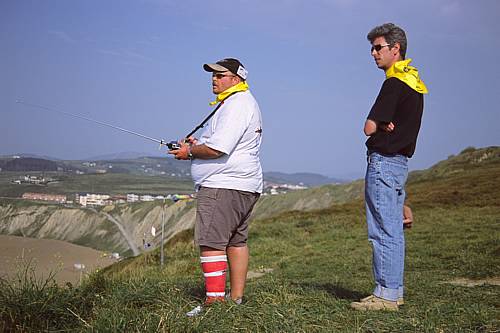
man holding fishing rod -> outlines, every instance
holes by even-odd
[[[262,121],[259,106],[250,91],[246,80],[248,72],[238,59],[227,58],[211,64],[204,64],[204,70],[212,73],[212,91],[217,97],[211,105],[218,104],[215,110],[198,128],[202,127],[203,123],[208,122],[199,139],[195,139],[189,134],[186,139],[179,141],[180,148],[168,151],[178,160],[191,160],[191,172],[197,191],[197,206],[195,230],[195,242],[200,248],[200,259],[205,280],[206,296],[204,305],[225,300],[226,271],[229,263],[230,281],[230,293],[226,296],[238,304],[242,302],[248,269],[249,251],[247,244],[249,216],[263,189],[263,175],[259,157],[262,135]],[[194,317],[203,311],[203,306],[198,306],[186,314]]]

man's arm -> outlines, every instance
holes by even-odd
[[[377,128],[377,123],[374,121],[370,119],[367,119],[364,126],[364,132],[366,136],[370,136],[374,134],[376,132]]]
[[[370,136],[376,133],[378,129],[388,132],[392,132],[394,129],[394,125],[392,122],[398,106],[398,102],[403,88],[406,85],[396,78],[390,78],[385,80],[374,104],[367,117],[365,124],[364,131],[365,135]]]
[[[412,211],[410,207],[406,205],[404,205],[403,208],[403,227],[406,228],[410,228],[412,227],[413,219],[413,215]]]
[[[181,142],[181,148],[176,150],[172,150],[167,153],[173,154],[175,159],[182,160],[188,160],[193,158],[206,159],[213,159],[221,157],[224,153],[209,147],[204,144],[198,145],[195,144],[191,145],[187,143]]]
[[[391,132],[394,130],[395,126],[392,122],[386,123],[377,123],[376,121],[369,119],[367,119],[365,123],[364,130],[364,132],[366,136],[370,136],[374,134],[377,130],[379,128],[384,131],[387,132]]]
[[[204,144],[200,144],[202,145],[195,145],[191,146],[190,150],[193,158],[206,159],[213,159],[221,157],[224,153],[209,147]]]

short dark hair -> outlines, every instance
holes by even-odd
[[[392,48],[396,43],[400,43],[400,55],[404,61],[406,53],[407,47],[407,40],[406,36],[405,31],[401,28],[392,23],[385,23],[385,24],[378,26],[374,28],[368,33],[367,38],[372,44],[377,37],[384,37],[386,41]]]

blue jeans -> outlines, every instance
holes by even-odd
[[[403,282],[405,246],[403,227],[403,206],[405,198],[404,186],[408,175],[407,157],[402,155],[386,156],[373,152],[368,155],[368,163],[365,181],[365,195],[366,215],[368,231],[368,238],[373,248],[373,259],[372,264],[374,277],[376,285],[373,294],[381,298],[394,301],[403,296]]]

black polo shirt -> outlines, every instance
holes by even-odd
[[[418,133],[420,128],[424,102],[423,95],[410,88],[407,84],[396,78],[394,77],[385,80],[377,98],[367,118],[378,123],[386,123],[393,122],[395,129],[391,132],[386,132],[378,128],[376,132],[367,139],[366,144],[368,151],[388,155],[402,154],[408,157],[412,156],[415,150]]]

